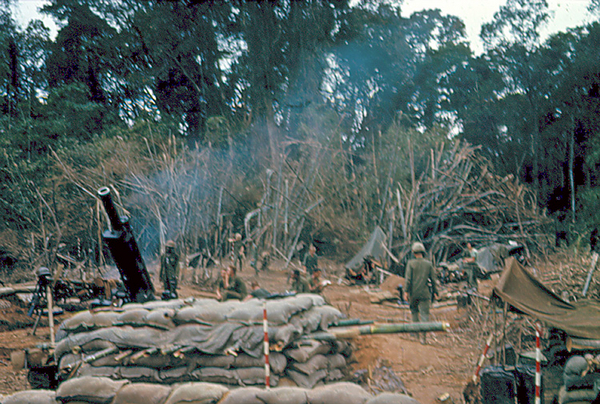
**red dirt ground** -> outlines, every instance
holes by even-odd
[[[422,404],[434,403],[438,397],[448,393],[455,403],[462,402],[462,390],[473,373],[482,348],[483,340],[475,309],[460,309],[440,303],[432,311],[432,321],[442,321],[450,323],[451,327],[449,332],[429,333],[428,345],[421,345],[417,338],[408,334],[386,334],[361,336],[354,340],[357,363],[353,365],[354,369],[373,369],[384,359],[386,365],[391,367],[400,377],[409,393]],[[342,269],[339,265],[324,260],[320,265],[325,268],[327,278],[334,282],[323,292],[326,300],[350,317],[383,322],[397,322],[410,321],[409,309],[397,307],[393,303],[386,306],[369,302],[371,294],[364,286],[353,286],[339,285],[337,281]],[[15,372],[12,368],[10,359],[11,353],[49,341],[49,330],[45,323],[38,330],[35,337],[31,335],[31,327],[9,330],[4,327],[0,328],[0,394],[9,394],[29,388],[25,370]],[[248,284],[255,278],[261,286],[271,291],[284,292],[289,286],[286,282],[288,272],[280,269],[283,263],[274,262],[271,270],[256,277],[251,268],[246,268],[240,274]],[[24,323],[31,321],[26,315],[26,309],[14,306],[0,312],[0,323],[20,321]],[[209,296],[210,293],[185,280],[180,290],[180,296]],[[57,317],[56,322],[62,321],[66,315]]]

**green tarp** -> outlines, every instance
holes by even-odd
[[[600,303],[590,300],[583,300],[571,303],[565,301],[545,286],[531,274],[512,257],[506,260],[505,268],[494,291],[503,300],[519,310],[553,327],[564,331],[571,336],[592,339],[600,339]]]

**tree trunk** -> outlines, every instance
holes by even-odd
[[[270,150],[271,165],[272,169],[278,166],[280,156],[279,155],[278,132],[278,128],[275,122],[274,117],[273,103],[270,97],[266,97],[265,100],[266,120],[267,132]]]

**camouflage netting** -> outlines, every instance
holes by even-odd
[[[128,380],[134,382],[169,384],[185,382],[205,382],[236,386],[265,385],[264,354],[263,301],[255,299],[245,302],[236,301],[218,302],[212,299],[187,299],[126,305],[119,309],[81,312],[61,324],[57,333],[57,345],[55,354],[61,380],[85,376],[101,376],[116,380]],[[282,377],[289,384],[305,388],[347,379],[349,368],[348,364],[352,351],[351,345],[343,341],[318,341],[310,338],[311,333],[325,331],[343,317],[340,311],[326,304],[321,296],[308,294],[267,301],[268,334],[270,343],[271,386],[278,386]]]
[[[255,387],[248,387],[232,389],[217,384],[197,382],[178,384],[171,386],[143,383],[132,383],[125,381],[116,381],[102,377],[80,377],[63,382],[56,392],[45,390],[33,390],[20,392],[0,399],[0,404],[166,404],[339,404],[418,404],[417,401],[405,395],[393,393],[384,393],[374,396],[356,384],[341,382],[310,389],[295,387],[280,387],[266,390]]]

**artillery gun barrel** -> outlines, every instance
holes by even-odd
[[[445,331],[449,328],[449,324],[441,322],[425,322],[421,323],[402,323],[380,324],[376,324],[358,327],[361,335],[369,334],[398,333],[423,332]]]
[[[103,233],[103,238],[109,249],[116,265],[119,270],[124,285],[127,290],[130,301],[142,303],[147,301],[154,300],[154,288],[140,252],[127,216],[119,216],[111,197],[110,190],[107,186],[98,190],[98,194],[102,201],[111,224],[112,230],[108,230]]]
[[[105,210],[111,224],[112,228],[116,231],[122,230],[122,223],[112,199],[109,187],[103,187],[98,190],[98,194],[103,203]]]
[[[402,323],[380,324],[375,324],[332,331],[315,333],[305,336],[306,339],[311,339],[328,341],[332,341],[340,339],[351,339],[363,335],[367,335],[391,333],[431,332],[444,331],[449,330],[449,324],[440,322],[427,322],[425,323]]]

